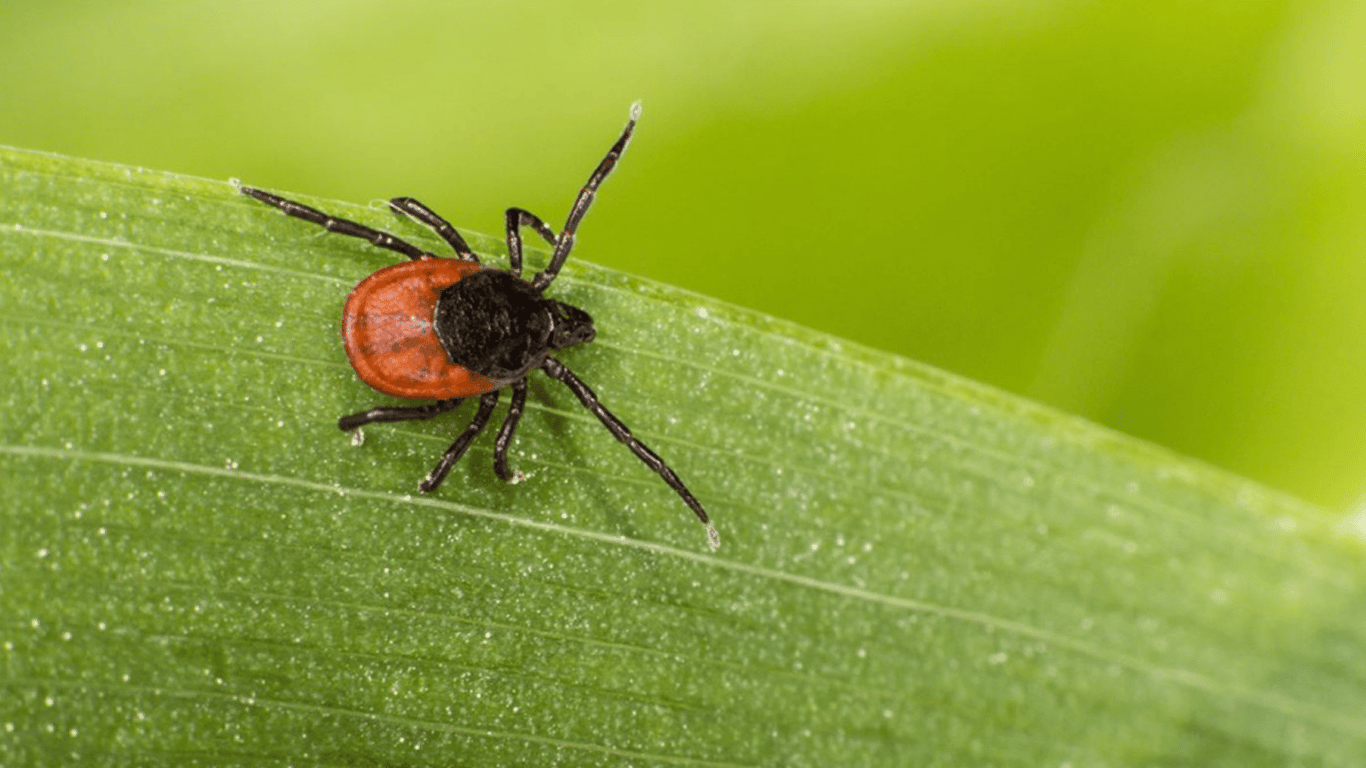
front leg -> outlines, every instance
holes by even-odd
[[[577,228],[594,200],[598,188],[615,167],[630,141],[641,110],[640,102],[636,101],[630,109],[630,120],[620,136],[593,172],[575,200],[565,225],[558,236],[551,260],[545,269],[536,275],[532,281],[533,288],[539,293],[544,291],[558,275],[574,244]]]
[[[593,413],[615,438],[626,446],[646,465],[660,475],[667,485],[674,490],[705,526],[711,547],[715,550],[720,544],[719,536],[703,507],[664,460],[635,437],[626,425],[603,406],[592,389],[555,358],[546,358],[541,369],[548,375],[564,383],[588,410]]]

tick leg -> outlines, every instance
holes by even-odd
[[[240,187],[241,193],[277,208],[287,215],[305,220],[323,227],[329,231],[366,240],[376,246],[400,253],[414,260],[434,257],[415,246],[391,234],[374,229],[350,220],[330,216],[314,208],[254,188]]]
[[[616,438],[625,445],[645,464],[659,474],[664,481],[680,496],[706,527],[713,548],[719,546],[719,538],[704,509],[679,478],[658,455],[638,440],[624,424],[604,407],[590,388],[559,361],[553,358],[547,358],[541,367],[548,375],[564,383]]]
[[[417,200],[407,197],[398,197],[389,201],[391,208],[399,213],[408,215],[431,228],[440,236],[448,242],[458,257],[465,260],[479,262],[477,257],[457,230],[445,219]]]
[[[508,468],[507,455],[513,435],[523,413],[527,396],[527,383],[525,377],[511,384],[512,394],[509,412],[500,430],[495,443],[494,466],[497,476],[505,482],[513,481],[515,474]]]
[[[480,406],[472,421],[465,430],[446,451],[426,479],[420,483],[419,487],[422,492],[432,492],[438,488],[452,467],[464,454],[472,442],[485,427],[497,403],[499,396],[499,390],[495,390],[481,396]]]
[[[536,215],[523,209],[514,207],[506,210],[506,227],[510,266],[513,273],[520,277],[522,269],[522,241],[520,231],[520,226],[529,226],[533,228],[551,245],[552,249],[557,245],[557,239],[553,230]]]
[[[631,108],[629,122],[618,139],[610,149],[589,178],[572,207],[566,223],[556,242],[551,261],[545,269],[536,275],[532,283],[534,290],[542,292],[557,276],[574,244],[576,230],[595,197],[597,188],[615,167],[631,138],[640,113],[640,103],[636,102]]]
[[[366,424],[428,419],[449,412],[464,401],[457,398],[438,401],[429,405],[412,407],[379,407],[342,417],[338,421],[339,428],[343,431],[352,431]]]

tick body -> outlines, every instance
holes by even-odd
[[[413,198],[393,198],[389,207],[432,228],[454,249],[454,259],[429,253],[391,234],[336,217],[261,190],[243,187],[241,192],[292,216],[407,256],[409,260],[383,268],[359,283],[349,296],[343,313],[342,334],[346,353],[359,378],[376,391],[399,398],[435,402],[415,407],[380,407],[339,418],[339,428],[348,432],[370,423],[428,419],[450,411],[468,398],[481,398],[476,414],[420,485],[422,492],[434,492],[489,421],[502,390],[512,389],[510,409],[494,443],[495,474],[507,482],[517,477],[508,467],[507,452],[525,406],[528,377],[538,370],[566,385],[597,419],[678,494],[705,526],[713,548],[720,540],[703,507],[666,463],[601,404],[591,389],[552,354],[557,351],[593,340],[595,333],[593,320],[584,310],[542,295],[560,271],[573,246],[577,228],[596,195],[597,188],[615,166],[632,136],[640,112],[638,103],[631,108],[631,120],[580,191],[563,228],[558,234],[534,214],[516,207],[505,211],[510,270],[483,266],[453,225]],[[522,227],[529,227],[553,247],[549,265],[530,280],[522,279]]]
[[[467,366],[453,362],[435,334],[433,316],[444,290],[485,268],[473,261],[435,257],[399,263],[375,272],[359,284],[349,296],[343,312],[342,333],[346,353],[359,378],[378,392],[405,399],[431,399],[466,398],[500,389],[504,384]]]

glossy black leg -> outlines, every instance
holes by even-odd
[[[434,257],[415,246],[391,234],[374,229],[350,220],[333,217],[318,210],[294,201],[289,200],[258,189],[241,187],[241,193],[277,208],[287,215],[313,223],[323,227],[329,231],[366,240],[376,246],[400,253],[414,260]]]
[[[520,277],[522,270],[522,240],[520,232],[520,226],[530,226],[548,242],[553,249],[557,244],[557,239],[553,230],[542,220],[534,214],[524,209],[514,207],[506,210],[506,227],[510,266],[512,272]]]
[[[397,197],[389,201],[391,208],[396,212],[407,215],[430,227],[449,244],[459,258],[479,263],[478,258],[457,230],[445,219],[417,200],[407,197]]]
[[[548,375],[564,383],[615,437],[629,448],[640,460],[657,473],[674,490],[705,525],[713,548],[719,546],[719,538],[704,509],[679,478],[658,455],[638,440],[624,424],[604,407],[590,388],[556,359],[547,357],[541,369]]]
[[[524,378],[511,384],[512,394],[509,411],[496,439],[494,457],[494,465],[497,476],[505,482],[512,482],[517,474],[509,470],[507,459],[507,454],[515,431],[524,411],[527,395],[527,382]]]
[[[429,405],[410,407],[379,407],[342,417],[338,421],[339,428],[343,431],[350,431],[371,423],[381,423],[428,419],[449,412],[464,401],[458,398],[438,401]]]
[[[481,396],[480,406],[472,421],[465,430],[446,451],[441,459],[428,476],[418,485],[422,492],[432,492],[438,488],[452,467],[464,454],[472,442],[485,427],[497,403],[499,396],[499,390],[494,390]]]
[[[558,237],[551,261],[543,271],[537,274],[532,283],[533,287],[539,292],[544,290],[557,276],[573,246],[577,228],[595,198],[597,188],[613,169],[626,149],[640,115],[640,103],[636,102],[631,108],[629,121],[619,138],[609,150],[583,187],[572,208],[565,225]]]

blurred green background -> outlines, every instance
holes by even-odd
[[[680,3],[542,2],[115,3],[0,4],[0,143],[358,201],[413,195],[472,231],[499,232],[505,206],[523,205],[556,223],[639,97],[646,107],[636,141],[581,231],[578,256],[766,312],[985,381],[1215,463],[1332,508],[1345,509],[1366,487],[1366,6],[1360,2],[987,1],[766,3],[729,1]]]

